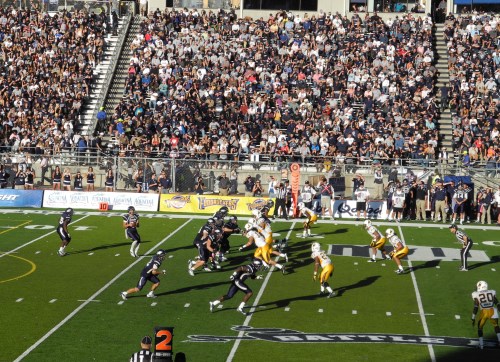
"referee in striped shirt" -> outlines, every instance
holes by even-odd
[[[278,215],[278,210],[281,208],[282,217],[285,219],[288,219],[287,212],[286,203],[287,193],[287,189],[285,188],[283,183],[280,183],[278,188],[275,190],[276,202],[274,211],[273,218],[276,218]]]
[[[130,359],[130,362],[149,362],[153,361],[153,355],[150,350],[151,349],[152,339],[150,336],[146,336],[142,338],[141,343],[141,349],[140,351],[133,354]]]
[[[468,253],[471,248],[472,248],[473,244],[473,242],[471,238],[465,234],[462,230],[458,230],[458,229],[457,225],[453,224],[449,226],[450,231],[454,234],[459,242],[462,243],[462,248],[460,252],[461,260],[461,265],[459,269],[461,271],[468,271],[467,263]]]

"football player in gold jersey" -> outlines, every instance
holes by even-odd
[[[478,309],[480,310],[477,327],[478,325],[479,348],[483,349],[484,345],[483,336],[483,327],[489,319],[493,326],[498,340],[498,346],[500,346],[500,328],[498,324],[498,320],[500,311],[500,305],[496,295],[496,291],[494,290],[488,289],[488,284],[484,281],[480,281],[476,284],[478,290],[472,293],[472,298],[474,301],[474,308],[472,314],[472,326],[475,325]]]
[[[384,259],[391,260],[390,256],[388,255],[384,247],[386,240],[385,236],[372,224],[371,220],[365,220],[364,225],[366,232],[373,238],[370,244],[371,250],[371,257],[367,262],[376,262],[377,251],[380,250]]]
[[[386,230],[386,236],[388,241],[390,242],[394,249],[389,255],[395,262],[397,264],[398,268],[396,271],[397,274],[403,274],[404,270],[401,264],[401,259],[409,254],[409,249],[403,242],[395,233],[393,229],[390,228]]]
[[[264,261],[265,265],[272,265],[281,270],[284,275],[285,273],[285,266],[274,261],[271,257],[272,247],[266,242],[265,238],[258,230],[253,224],[247,223],[244,228],[245,229],[244,233],[248,240],[248,242],[238,249],[242,251],[254,244],[257,248],[254,253],[254,257],[260,259]]]
[[[334,271],[334,267],[331,260],[321,248],[320,243],[314,242],[311,247],[312,252],[311,256],[315,263],[314,266],[313,280],[316,281],[318,277],[318,270],[320,265],[322,269],[319,277],[320,285],[320,294],[328,293],[327,297],[330,298],[335,296],[336,294],[329,285],[328,280]]]
[[[299,212],[299,216],[303,215],[306,216],[307,220],[303,223],[304,230],[303,231],[303,237],[311,236],[311,225],[313,225],[317,220],[317,216],[315,212],[308,208],[307,208],[303,202],[299,202],[298,205]]]

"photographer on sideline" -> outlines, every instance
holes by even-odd
[[[244,182],[245,188],[245,196],[247,197],[251,197],[254,195],[253,191],[255,183],[255,182],[252,177],[252,176],[249,175],[245,180]]]
[[[196,180],[194,187],[194,189],[195,193],[200,195],[204,193],[205,187],[205,183],[204,185],[203,179],[202,177],[198,177]]]

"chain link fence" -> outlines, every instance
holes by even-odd
[[[372,161],[350,164],[338,163],[328,158],[311,158],[304,162],[292,158],[255,160],[240,157],[236,160],[222,160],[212,155],[204,155],[199,158],[190,158],[190,155],[180,154],[172,154],[168,157],[149,157],[139,154],[129,157],[92,150],[81,152],[76,149],[64,150],[56,156],[24,153],[1,153],[1,162],[11,177],[10,183],[18,171],[32,169],[35,174],[35,186],[51,186],[52,175],[57,165],[61,170],[68,169],[73,175],[79,170],[84,176],[91,166],[95,175],[95,188],[104,188],[107,172],[111,170],[116,190],[147,191],[148,184],[154,173],[157,178],[164,177],[169,179],[168,192],[183,193],[195,193],[195,186],[200,178],[204,185],[203,193],[219,193],[219,179],[223,175],[229,178],[229,194],[244,193],[244,180],[249,176],[261,180],[266,195],[270,175],[279,180],[289,179],[290,164],[297,162],[301,165],[301,184],[307,180],[315,182],[319,176],[336,177],[346,177],[347,181],[350,175],[357,173],[367,176],[373,175],[375,167],[381,167],[386,178],[395,174],[400,180],[409,172],[422,176],[427,172],[436,171],[441,175],[469,175],[484,186],[497,185],[500,174],[500,167],[495,169],[487,169],[483,163],[473,167],[466,167],[455,161],[421,164],[412,160],[392,160],[382,163]]]

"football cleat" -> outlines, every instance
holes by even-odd
[[[66,255],[67,255],[65,251],[60,251],[59,249],[58,254],[58,255],[62,257]]]
[[[332,291],[334,292],[329,293],[327,297],[327,298],[331,298],[336,296],[336,292]]]
[[[148,299],[149,298],[157,298],[157,297],[152,291],[150,292],[146,295]]]
[[[188,271],[189,275],[190,275],[194,277],[195,276],[194,271],[190,268],[188,268]]]
[[[210,300],[209,305],[210,312],[213,312],[214,306],[214,305]]]
[[[123,300],[127,300],[127,293],[125,292],[121,292],[120,295]]]
[[[281,270],[282,274],[285,275],[286,273],[286,268],[284,265]]]
[[[131,249],[130,254],[131,256],[135,258],[136,256],[136,255]]]
[[[211,272],[213,270],[208,267],[204,267],[203,270],[207,272]]]
[[[246,313],[242,308],[237,308],[237,311],[246,316],[248,315],[247,311]]]
[[[399,269],[395,271],[397,274],[403,274],[404,272],[404,270],[400,269]]]
[[[371,258],[366,262],[372,263],[376,262],[376,260]]]
[[[391,260],[392,259],[391,256],[386,254],[385,257],[386,260]]]
[[[285,262],[289,263],[287,262],[289,261],[287,253],[284,253]]]

